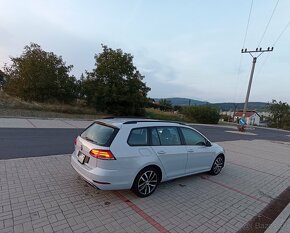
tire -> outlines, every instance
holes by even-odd
[[[143,169],[142,169],[137,175],[135,179],[131,190],[139,197],[143,198],[146,197],[150,196],[156,189],[160,182],[161,175],[157,169],[153,167],[147,167]]]
[[[212,175],[218,175],[221,171],[224,165],[224,156],[222,155],[218,155],[214,161],[214,162],[211,169],[209,173]]]

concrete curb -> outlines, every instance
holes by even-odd
[[[30,118],[0,118],[0,128],[85,128],[95,120],[78,120],[59,118],[52,119]]]
[[[101,118],[90,119],[78,118],[65,118],[41,117],[28,117],[20,116],[16,117],[10,116],[0,116],[0,119],[15,119],[30,120],[28,119],[35,120],[48,120],[73,121],[94,121],[98,119],[103,119]],[[194,128],[195,124],[197,126],[201,126],[216,127],[232,129],[236,129],[236,125],[218,124],[208,124],[190,123],[185,123],[186,125],[193,126]],[[278,129],[274,128],[270,128],[260,127],[255,126],[252,128],[247,129],[249,130],[253,130],[256,128],[264,129],[268,130],[284,132],[289,132],[289,136],[290,135],[290,131],[286,130]]]
[[[286,207],[274,221],[267,229],[265,232],[266,233],[278,233],[283,227],[287,221],[290,221],[290,205],[289,203]]]
[[[278,131],[285,132],[289,132],[290,134],[290,130],[287,130],[275,128],[266,127],[258,126],[252,126],[250,127],[256,128],[268,130]],[[221,125],[228,126],[235,126],[236,128],[237,124],[217,124],[219,125],[223,126]]]
[[[99,118],[90,119],[80,118],[61,118],[45,117],[33,117],[17,116],[18,117],[12,116],[0,116],[0,120],[1,118],[10,119],[27,119],[44,120],[66,120],[83,121],[93,121],[97,119],[101,119]]]
[[[213,124],[207,124],[191,123],[184,123],[189,126],[194,126],[192,127],[197,126],[202,126],[215,127],[224,128],[235,129],[238,127],[234,126],[227,125]]]
[[[71,153],[67,154],[47,154],[39,156],[40,155],[34,156],[28,156],[30,157],[25,156],[21,157],[11,158],[0,159],[0,161],[9,161],[7,160],[12,161],[23,160],[23,159],[27,160],[28,159],[32,160],[35,159],[44,159],[50,157],[57,157],[66,156],[70,156],[73,154]]]

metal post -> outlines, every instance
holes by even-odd
[[[246,49],[242,49],[241,52],[244,53],[249,53],[253,58],[252,67],[251,71],[250,78],[247,91],[244,107],[242,117],[245,118],[246,113],[247,109],[247,105],[248,105],[249,98],[252,82],[253,77],[254,73],[255,65],[258,57],[262,55],[265,52],[272,52],[274,48],[272,47],[268,47],[267,50],[263,50],[262,48],[256,48],[255,52],[254,50],[249,51]],[[255,56],[251,55],[255,53],[259,53],[259,55],[255,57]]]
[[[246,97],[244,107],[242,116],[243,116],[244,119],[246,114],[247,108],[247,107],[249,99],[250,92],[253,78],[255,66],[257,58],[258,57],[253,57],[252,67],[249,81]]]

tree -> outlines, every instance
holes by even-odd
[[[280,101],[278,103],[276,100],[272,100],[272,103],[270,103],[269,108],[271,115],[268,120],[269,120],[269,125],[270,127],[283,128],[290,126],[290,125],[287,126],[288,123],[286,122],[289,122],[290,110],[289,106],[285,101],[284,103]]]
[[[7,81],[4,86],[4,91],[11,95],[15,95],[25,100],[32,101],[38,101],[42,102],[55,100],[68,103],[74,100],[76,96],[76,80],[74,76],[70,76],[69,73],[73,67],[72,65],[67,66],[61,56],[57,56],[52,52],[45,52],[38,44],[32,43],[24,47],[24,51],[20,57],[12,58],[11,57],[12,65],[4,68],[7,75]]]
[[[160,106],[160,110],[164,110],[163,111],[167,110],[171,110],[172,108],[172,104],[170,100],[166,99],[160,99],[159,102]]]
[[[3,87],[5,82],[5,74],[1,69],[0,72],[0,89],[1,91]]]
[[[143,115],[145,111],[144,108],[147,101],[147,94],[150,89],[142,81],[144,78],[133,64],[133,57],[131,54],[125,53],[120,49],[114,50],[102,44],[103,51],[100,53],[95,55],[96,67],[92,72],[87,72],[87,77],[82,80],[82,89],[86,100],[89,105],[95,106],[97,110],[110,113],[117,115]]]
[[[173,110],[176,111],[181,111],[182,109],[182,107],[178,105],[174,105]]]

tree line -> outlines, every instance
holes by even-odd
[[[219,122],[220,116],[219,112],[217,108],[209,105],[191,106],[176,106],[178,105],[173,106],[170,100],[164,99],[160,99],[159,102],[159,107],[161,110],[168,111],[177,111],[186,116],[189,121],[194,122],[209,124],[216,124]]]
[[[70,73],[74,65],[67,65],[63,58],[52,52],[48,52],[42,49],[41,46],[35,43],[25,46],[24,50],[20,56],[11,58],[11,65],[4,65],[4,71],[0,71],[0,88],[9,95],[16,96],[26,101],[66,103],[71,104],[82,101],[88,106],[94,107],[97,111],[116,115],[131,116],[144,116],[145,112],[145,107],[151,107],[158,108],[163,111],[177,111],[185,115],[193,121],[203,123],[217,123],[219,118],[217,110],[209,107],[200,107],[182,108],[179,106],[172,106],[171,102],[165,99],[161,99],[157,105],[154,100],[146,97],[150,89],[144,81],[144,77],[138,70],[134,64],[132,55],[124,52],[120,49],[115,50],[105,45],[102,45],[102,51],[94,56],[95,62],[95,67],[90,71],[86,71],[78,79]]]
[[[120,49],[115,50],[103,45],[101,53],[95,55],[95,68],[89,72],[87,71],[78,79],[70,73],[74,65],[67,65],[61,56],[57,56],[55,53],[44,51],[41,46],[35,43],[25,46],[22,54],[18,57],[11,57],[11,65],[4,65],[4,71],[0,71],[0,88],[9,95],[16,96],[26,101],[49,102],[56,102],[73,104],[78,100],[82,100],[89,106],[95,107],[97,111],[105,112],[117,115],[143,115],[145,107],[148,101],[147,94],[150,89],[143,80],[144,78],[133,63],[133,57],[130,53],[125,53]]]
[[[185,116],[193,122],[206,123],[218,123],[220,117],[218,109],[211,106],[192,106],[188,107],[172,106],[171,102],[165,99],[161,99],[157,105],[153,99],[148,98],[147,95],[150,89],[144,81],[144,77],[133,63],[133,55],[124,52],[120,49],[112,49],[105,45],[102,45],[102,51],[94,56],[95,64],[94,68],[90,71],[86,71],[78,78],[70,74],[74,65],[67,65],[63,58],[52,52],[48,52],[42,49],[41,46],[35,43],[31,43],[24,47],[22,54],[18,57],[11,57],[11,65],[5,65],[3,71],[0,70],[0,89],[10,95],[19,97],[26,101],[66,103],[73,104],[80,102],[96,109],[96,111],[117,115],[130,116],[144,116],[145,112],[145,107],[151,107],[158,108],[164,111],[177,111]],[[268,119],[268,125],[271,127],[290,129],[290,113],[289,104],[273,100],[269,107],[269,111],[271,115]]]

